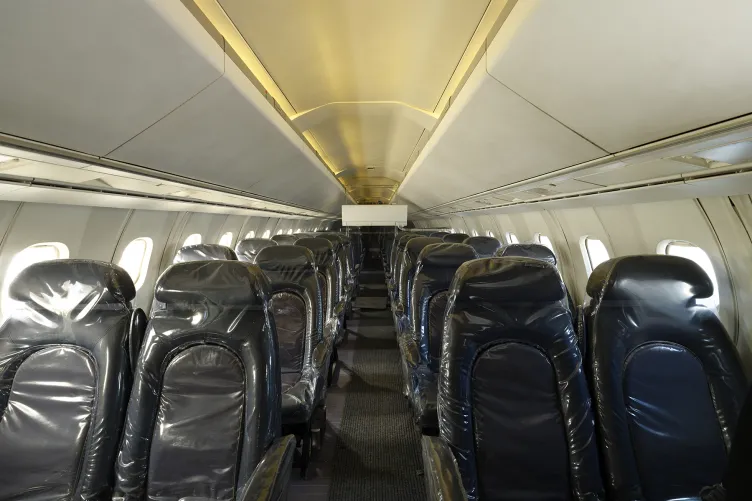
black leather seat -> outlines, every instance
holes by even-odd
[[[322,233],[317,235],[317,238],[322,238],[328,240],[332,245],[334,257],[334,270],[336,279],[334,283],[337,284],[337,302],[333,309],[337,312],[338,318],[339,332],[337,338],[337,344],[343,342],[346,337],[347,332],[345,315],[349,308],[350,286],[347,268],[347,250],[342,239],[339,235],[331,233]]]
[[[42,262],[30,265],[15,278],[8,290],[9,298],[16,302],[0,328],[0,462],[0,499],[110,499],[113,489],[112,470],[115,462],[131,380],[128,341],[133,312],[131,302],[135,296],[135,286],[126,271],[109,263],[73,259]]]
[[[463,233],[450,233],[443,236],[442,238],[444,243],[463,243],[470,236]]]
[[[418,269],[414,278],[410,300],[411,306],[411,316],[410,327],[400,339],[400,347],[408,385],[408,394],[418,425],[424,434],[438,435],[437,398],[437,383],[441,354],[444,315],[447,303],[447,291],[457,269],[465,262],[478,258],[473,248],[465,244],[452,244],[443,243],[430,245],[422,249],[417,259]]]
[[[254,263],[257,255],[264,248],[278,245],[277,242],[270,239],[254,238],[248,238],[250,239],[245,239],[237,243],[235,250],[238,260],[247,262]]]
[[[430,499],[453,499],[451,490],[462,483],[469,500],[529,499],[534,500],[600,500],[604,498],[596,447],[595,432],[586,379],[581,369],[582,362],[567,307],[564,286],[555,267],[538,260],[508,257],[473,260],[462,265],[455,275],[449,295],[453,299],[447,306],[439,388],[440,437],[423,437],[423,453]]]
[[[713,283],[695,262],[675,256],[652,255],[619,257],[602,263],[590,275],[586,291],[592,298],[587,319],[590,347],[588,356],[598,420],[600,445],[607,472],[607,486],[610,498],[617,501],[634,499],[665,500],[697,496],[701,487],[721,482],[732,435],[748,385],[736,350],[716,314],[695,300],[713,295]]]
[[[507,244],[500,247],[495,254],[496,257],[525,257],[542,260],[556,266],[557,260],[553,251],[544,245],[532,243],[519,243],[515,244]]]
[[[196,245],[186,246],[179,249],[173,262],[177,263],[206,260],[237,260],[237,255],[231,248],[217,244],[194,244]]]
[[[443,231],[439,231],[437,232],[432,232],[427,236],[442,238],[443,240],[443,237],[450,234],[450,233]]]
[[[115,498],[127,500],[156,499],[168,501],[190,500],[277,500],[285,494],[291,470],[295,441],[293,436],[280,438],[280,372],[273,320],[267,308],[270,297],[268,281],[257,267],[242,262],[212,261],[175,264],[162,274],[155,289],[160,308],[152,314],[134,382],[120,454],[117,461]]]
[[[464,243],[474,248],[479,258],[493,257],[497,251],[502,247],[501,242],[496,238],[488,236],[473,236],[465,239]]]
[[[145,334],[148,322],[148,318],[143,310],[138,308],[133,311],[130,323],[130,327],[128,337],[128,349],[131,372],[135,371],[140,351]]]
[[[283,431],[294,433],[302,439],[303,453],[302,472],[305,476],[312,445],[311,432],[324,431],[320,420],[323,414],[325,391],[332,345],[328,343],[323,331],[322,291],[320,287],[311,251],[301,246],[280,245],[262,250],[256,258],[256,263],[263,271],[271,283],[271,306],[276,326],[281,370],[282,398],[282,418]],[[312,438],[318,443],[321,435]],[[313,424],[314,416],[318,421]]]
[[[415,238],[426,238],[416,234],[412,233],[401,236],[395,244],[393,252],[393,262],[392,267],[393,271],[391,279],[388,285],[388,292],[392,310],[395,331],[399,332],[399,320],[400,316],[399,307],[399,292],[400,274],[402,270],[402,262],[404,258],[404,251],[409,241]]]
[[[283,234],[279,234],[271,237],[271,239],[279,245],[294,245],[298,237],[294,235]]]

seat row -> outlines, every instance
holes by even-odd
[[[254,255],[255,264],[230,259],[232,250],[213,247],[181,249],[175,263],[159,277],[155,292],[155,304],[144,336],[145,315],[131,306],[136,290],[126,271],[109,263],[79,260],[48,261],[28,266],[12,283],[8,292],[17,305],[0,328],[0,458],[3,468],[0,499],[71,499],[281,499],[287,489],[296,443],[302,444],[303,473],[315,434],[316,416],[323,411],[331,344],[325,334],[326,310],[315,250],[334,256],[328,239],[308,238],[291,245],[269,246]],[[143,347],[135,347],[143,336]]]
[[[673,256],[626,256],[602,263],[590,276],[586,290],[590,297],[578,333],[565,288],[546,247],[533,244],[502,246],[496,257],[476,259],[477,251],[467,244],[435,242],[435,237],[415,237],[406,242],[397,303],[404,313],[399,338],[408,397],[424,435],[422,448],[429,499],[452,500],[516,499],[639,500],[697,499],[701,488],[720,482],[737,417],[748,386],[735,348],[714,312],[695,301],[713,293],[712,281],[693,261]]]

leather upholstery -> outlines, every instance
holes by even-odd
[[[541,244],[529,243],[518,243],[516,244],[507,244],[499,248],[495,255],[498,257],[527,257],[542,260],[548,262],[556,267],[557,261],[555,254],[547,247]]]
[[[399,287],[398,291],[399,301],[403,307],[406,319],[409,323],[412,317],[411,302],[411,297],[413,282],[421,253],[427,246],[434,244],[441,244],[443,240],[433,237],[419,237],[410,239],[406,243],[404,253],[400,263],[401,269],[399,275]]]
[[[465,244],[453,244],[441,243],[425,246],[418,257],[418,263],[412,288],[411,301],[411,327],[401,341],[400,346],[406,363],[410,388],[409,394],[418,424],[425,433],[438,434],[437,400],[437,378],[439,370],[444,317],[447,301],[447,291],[457,269],[465,262],[478,258],[473,248]]]
[[[347,255],[347,249],[344,244],[343,240],[339,235],[330,233],[324,233],[316,235],[320,238],[326,239],[332,244],[334,257],[335,288],[336,292],[336,302],[333,307],[333,314],[338,320],[338,324],[343,327],[344,323],[345,312],[348,308],[349,300],[349,293]],[[338,332],[336,343],[338,344],[342,342],[344,338],[344,328],[340,328]]]
[[[314,265],[314,257],[310,250],[301,246],[280,245],[263,249],[256,258],[256,263],[270,281],[272,294],[271,305],[277,330],[282,382],[282,421],[284,425],[309,422],[316,407],[320,404],[323,394],[328,366],[329,348],[323,333],[323,323],[322,294]]]
[[[42,262],[30,265],[19,274],[9,288],[9,297],[15,302],[0,330],[0,478],[0,499],[108,499],[112,494],[112,468],[116,457],[131,380],[128,340],[135,286],[126,271],[109,263],[73,259]]]
[[[442,238],[444,243],[463,243],[470,236],[463,233],[451,233],[443,236]]]
[[[463,243],[467,244],[474,248],[479,258],[493,257],[498,249],[501,247],[501,243],[498,239],[488,236],[473,236],[465,239]]]
[[[173,262],[176,263],[205,260],[237,260],[236,253],[230,248],[222,245],[214,244],[195,244],[197,245],[186,246],[179,249]]]
[[[442,231],[437,231],[439,232],[432,232],[427,236],[442,238],[450,233]]]
[[[279,245],[294,245],[298,237],[295,235],[281,234],[271,236],[271,240],[275,241]]]
[[[239,260],[252,263],[255,262],[256,255],[264,248],[277,245],[277,242],[270,239],[254,238],[249,238],[238,242],[235,248],[235,251]]]
[[[588,356],[609,494],[615,500],[684,498],[697,495],[701,487],[721,482],[731,437],[746,391],[747,383],[735,348],[715,313],[695,301],[713,294],[712,282],[700,267],[690,260],[674,256],[651,255],[620,257],[604,262],[593,271],[588,281],[587,292],[592,298],[586,311],[589,337]]]
[[[565,290],[556,268],[545,262],[528,258],[507,257],[480,259],[467,262],[457,270],[449,291],[439,382],[439,421],[441,438],[447,442],[456,459],[469,500],[496,499],[596,500],[604,499],[595,441],[595,432],[586,380],[581,368],[582,363],[566,302]]]
[[[270,312],[270,285],[258,267],[238,261],[201,261],[176,264],[163,273],[157,284],[156,297],[161,307],[152,316],[136,372],[121,448],[116,467],[116,498],[127,500],[156,499],[174,501],[186,498],[235,499],[238,493],[259,492],[260,484],[265,484],[265,492],[281,494],[289,478],[294,440],[280,438],[280,374],[274,320]]]
[[[332,309],[336,301],[335,280],[336,277],[334,269],[334,251],[331,242],[323,238],[306,238],[308,237],[297,240],[296,245],[308,248],[312,253],[314,257],[314,261],[319,275],[323,294],[323,308],[325,312],[325,321],[328,321],[332,316]]]
[[[131,318],[128,336],[128,350],[131,372],[135,371],[136,365],[147,327],[148,319],[144,311],[138,308],[133,311]]]

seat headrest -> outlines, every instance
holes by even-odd
[[[223,261],[199,261],[179,263],[168,268],[158,280],[155,292],[155,299],[166,306],[177,304],[199,304],[209,302],[216,305],[227,306],[251,306],[260,304],[259,289],[268,293],[268,284],[259,268],[246,262],[221,260]]]
[[[714,289],[712,281],[701,267],[693,261],[682,257],[662,255],[637,255],[613,258],[598,265],[589,277],[586,288],[587,294],[594,299],[626,299],[634,297],[683,302],[691,298],[706,298],[712,296]]]
[[[316,266],[321,269],[329,267],[333,261],[333,246],[329,240],[322,238],[302,238],[296,242],[296,245],[304,247],[310,250],[313,254]]]
[[[277,243],[271,239],[253,238],[241,240],[236,246],[235,251],[239,259],[244,261],[253,262],[257,254],[264,248],[277,245]]]
[[[463,263],[470,260],[477,259],[477,253],[472,247],[466,244],[446,243],[438,243],[425,246],[418,257],[422,270],[456,269]]]
[[[332,243],[333,249],[336,254],[345,242],[341,239],[339,235],[331,234],[321,234],[316,236],[319,238],[322,238],[327,240]]]
[[[433,232],[429,234],[429,236],[434,237],[442,238],[450,233],[442,231],[436,231],[438,232]]]
[[[228,247],[216,244],[197,244],[180,248],[175,257],[174,263],[188,262],[193,261],[216,260],[238,260],[234,251]]]
[[[419,256],[424,248],[430,245],[443,243],[441,239],[436,237],[428,237],[424,236],[411,239],[406,243],[405,250],[411,259],[413,264],[417,264]]]
[[[547,247],[541,244],[527,243],[517,243],[515,244],[508,244],[500,247],[495,254],[496,257],[528,257],[533,259],[537,259],[545,261],[555,266],[557,263],[556,255]]]
[[[128,303],[134,299],[136,293],[134,283],[126,271],[120,267],[106,262],[76,259],[63,259],[41,262],[30,265],[20,272],[10,285],[9,296],[12,300],[28,303],[63,314],[91,304],[96,297],[96,304]]]
[[[451,233],[443,236],[443,242],[448,243],[463,243],[466,238],[470,237],[466,234],[462,233]]]
[[[462,242],[474,248],[479,257],[493,257],[498,249],[502,246],[499,240],[493,237],[487,236],[472,236],[474,237],[469,237]]]
[[[256,257],[255,264],[260,267],[272,283],[293,283],[298,284],[315,273],[314,262],[314,257],[311,251],[305,247],[297,246],[280,245],[275,247],[269,247],[261,250]]]
[[[472,260],[464,263],[457,271],[451,286],[450,295],[456,296],[456,301],[503,303],[513,304],[551,302],[564,300],[566,296],[565,288],[556,267],[546,261],[523,257],[495,257]]]
[[[294,235],[281,234],[275,235],[270,238],[279,245],[294,245],[298,237]]]
[[[421,237],[421,235],[415,234],[405,234],[398,239],[397,243],[397,247],[400,251],[401,250],[405,248],[407,244],[407,242],[413,239]]]

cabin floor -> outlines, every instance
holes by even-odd
[[[360,277],[360,288],[348,326],[348,339],[338,348],[339,358],[334,381],[327,395],[327,429],[322,449],[314,454],[307,480],[301,480],[299,470],[294,470],[288,501],[363,501],[367,500],[386,501],[426,498],[420,448],[420,434],[415,425],[408,404],[401,391],[400,354],[395,335],[390,311],[386,306],[387,293],[384,273],[378,259],[367,259]]]

